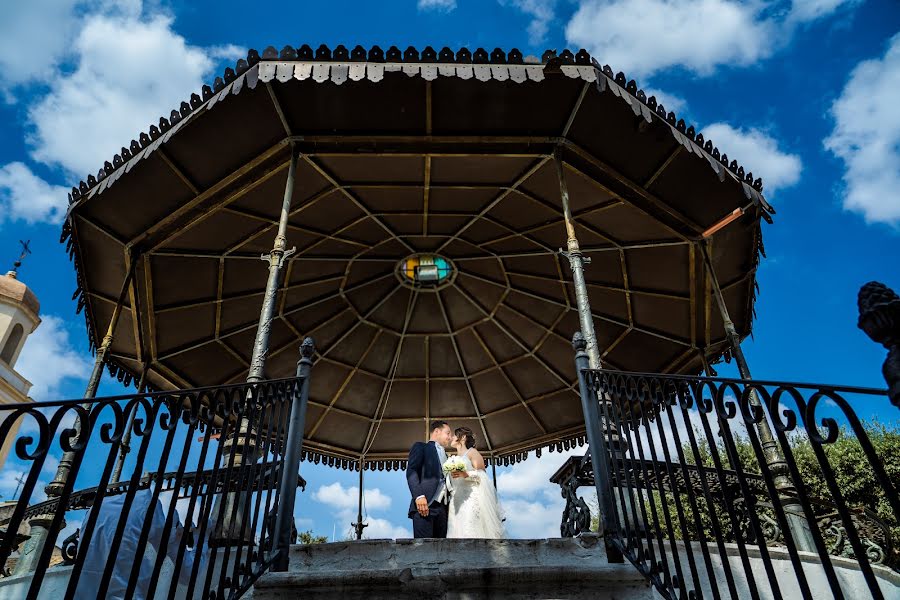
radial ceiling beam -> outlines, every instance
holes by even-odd
[[[682,226],[681,235],[693,239],[699,237],[705,229],[691,219],[660,199],[642,185],[635,182],[607,163],[599,159],[576,143],[566,139],[561,143],[564,147],[586,162],[604,176],[602,182],[597,178],[582,172],[573,165],[568,165],[589,179],[606,186],[614,186],[607,188],[610,193],[635,206],[653,217],[647,208],[652,207],[673,219]],[[642,201],[643,207],[635,203],[636,199]],[[657,217],[656,220],[668,226],[669,225]]]

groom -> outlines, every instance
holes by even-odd
[[[443,465],[447,458],[445,447],[449,446],[452,440],[452,430],[445,421],[433,421],[430,425],[430,439],[428,443],[416,442],[410,450],[406,475],[412,498],[408,513],[413,522],[414,538],[446,538],[447,534],[449,492],[443,470]]]

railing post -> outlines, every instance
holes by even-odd
[[[572,343],[576,352],[575,359],[582,407],[596,490],[598,498],[600,533],[604,538],[609,562],[623,562],[624,558],[619,550],[612,545],[612,537],[618,534],[618,524],[615,513],[615,507],[609,470],[610,460],[599,412],[599,401],[597,395],[593,393],[588,383],[586,370],[590,369],[590,360],[587,350],[587,343],[580,331],[574,334]]]
[[[297,376],[301,381],[299,393],[293,398],[288,425],[286,445],[284,451],[283,470],[281,474],[273,546],[272,551],[279,553],[273,564],[273,571],[288,571],[291,530],[299,472],[299,466],[302,449],[309,390],[309,381],[315,348],[313,340],[306,337],[300,347],[301,357],[297,365]]]
[[[883,364],[882,373],[888,386],[888,394],[892,404],[900,409],[900,297],[891,289],[881,283],[872,281],[862,286],[858,295],[858,303],[859,315],[858,326],[874,341],[881,344],[889,351]]]

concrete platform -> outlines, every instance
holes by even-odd
[[[650,599],[653,593],[641,575],[629,564],[609,564],[604,549],[594,536],[575,539],[523,540],[368,540],[293,547],[289,572],[265,574],[257,583],[253,591],[253,600],[277,600],[302,597],[378,600],[384,598],[469,600],[493,598],[550,599]]]

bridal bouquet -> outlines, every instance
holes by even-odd
[[[449,474],[455,471],[462,472],[466,472],[466,466],[464,461],[461,457],[457,456],[452,456],[446,460],[442,467],[444,473]]]

